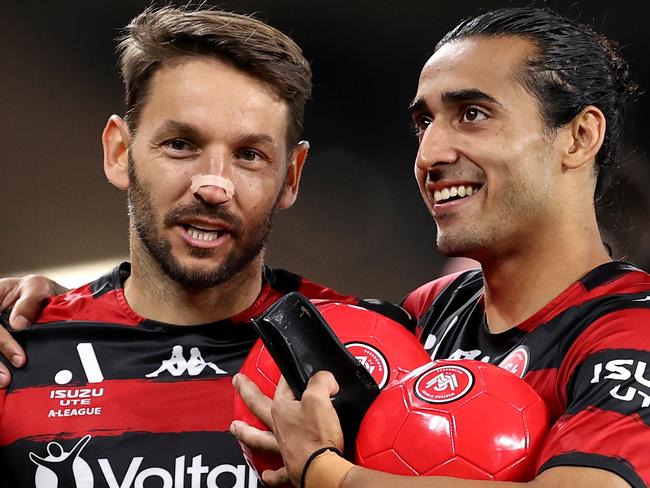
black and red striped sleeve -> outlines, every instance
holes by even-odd
[[[634,487],[650,487],[650,456],[647,451],[650,444],[650,308],[624,308],[604,315],[589,325],[568,349],[558,372],[558,401],[566,406],[564,413],[551,429],[538,462],[539,472],[557,466],[575,466],[601,468],[616,473]]]

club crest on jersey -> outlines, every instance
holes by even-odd
[[[387,361],[384,355],[376,348],[368,344],[361,342],[354,342],[345,344],[348,350],[370,373],[381,390],[388,382],[389,370]]]
[[[439,365],[421,374],[414,386],[414,393],[421,399],[430,403],[445,403],[454,401],[462,397],[471,390],[474,383],[474,376],[469,370],[461,366],[451,365]]]
[[[145,375],[148,378],[155,378],[164,372],[174,377],[178,377],[186,374],[193,377],[199,375],[207,368],[212,369],[216,375],[229,374],[212,362],[205,361],[198,347],[194,347],[190,348],[189,359],[185,358],[182,345],[175,345],[172,349],[171,356],[167,359],[163,360],[159,368],[152,372]]]
[[[594,365],[593,375],[590,381],[591,384],[596,384],[602,381],[616,381],[620,382],[611,388],[609,392],[610,396],[620,401],[629,402],[640,400],[642,409],[650,406],[650,369],[645,361],[633,359],[615,359],[605,362],[601,362]]]
[[[521,378],[526,374],[530,356],[527,346],[519,346],[510,353],[500,362],[498,366],[512,373]]]

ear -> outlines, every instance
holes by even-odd
[[[563,150],[564,154],[563,165],[565,169],[575,169],[587,164],[593,163],[598,152],[603,144],[606,125],[606,120],[601,110],[594,106],[589,105],[582,110],[566,127],[566,144]]]
[[[105,175],[110,182],[119,189],[126,190],[129,184],[128,175],[128,155],[130,140],[130,134],[126,122],[120,117],[116,115],[112,115],[108,120],[106,125],[102,134],[102,139]]]
[[[282,209],[291,207],[294,203],[298,195],[299,185],[304,164],[310,147],[308,141],[300,141],[294,149],[289,165],[288,165],[285,185],[283,192],[278,202],[278,208]]]

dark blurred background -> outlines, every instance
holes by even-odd
[[[439,274],[445,261],[435,248],[435,226],[420,199],[411,171],[416,148],[406,108],[415,91],[419,71],[437,40],[463,17],[491,7],[531,4],[527,2],[429,1],[258,1],[218,2],[219,7],[243,13],[257,12],[259,17],[294,37],[314,66],[315,91],[306,115],[306,135],[312,146],[298,204],[280,215],[271,239],[268,260],[274,266],[285,267],[346,292],[399,300],[407,291]],[[4,143],[2,147],[0,209],[0,275],[105,259],[116,262],[128,253],[125,196],[106,182],[102,168],[100,133],[110,113],[122,113],[122,91],[113,48],[120,28],[151,2],[134,0],[86,1],[36,1],[4,2],[0,19],[1,92],[0,129]],[[631,113],[634,123],[624,150],[622,184],[612,189],[614,211],[607,226],[607,240],[614,243],[615,254],[650,269],[650,251],[647,241],[650,224],[648,187],[650,182],[650,95],[643,95]],[[535,2],[592,25],[617,40],[644,90],[650,86],[650,40],[648,21],[650,9],[645,2],[592,0],[576,2]]]

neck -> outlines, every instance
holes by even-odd
[[[594,268],[611,260],[601,240],[594,216],[591,225],[566,224],[565,228],[554,227],[553,231],[544,236],[539,235],[532,239],[525,239],[527,246],[495,259],[481,260],[485,281],[485,308],[490,331],[494,333],[505,331],[524,321],[546,305],[574,283]]]
[[[124,284],[125,297],[130,307],[137,313],[147,319],[179,325],[196,325],[224,320],[244,311],[252,305],[258,297],[262,287],[262,270],[263,258],[262,253],[243,270],[224,283],[210,288],[188,288],[180,285],[168,277],[147,251],[138,244],[131,245],[131,274]]]

